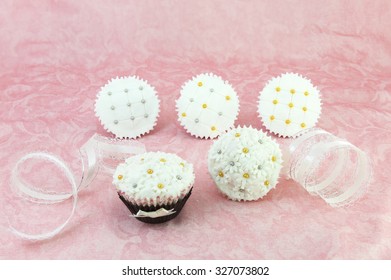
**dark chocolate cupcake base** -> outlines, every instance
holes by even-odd
[[[136,219],[146,223],[156,224],[166,222],[174,218],[179,214],[186,202],[190,196],[192,191],[192,187],[187,195],[183,198],[173,204],[168,204],[156,206],[139,206],[131,203],[125,199],[122,195],[118,194],[122,202],[126,205],[129,210],[133,215],[137,214],[139,210],[145,211],[146,212],[150,212],[155,211],[161,208],[163,208],[167,210],[173,209],[175,212],[172,214],[165,216],[153,218],[149,217],[136,217]]]

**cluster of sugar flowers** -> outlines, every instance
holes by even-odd
[[[185,161],[177,155],[163,152],[149,152],[128,158],[126,161],[118,166],[113,176],[113,183],[116,187],[119,193],[124,196],[129,200],[136,203],[143,201],[150,201],[150,204],[156,204],[156,199],[162,200],[163,199],[177,200],[185,196],[193,185],[194,179],[193,166]]]
[[[210,174],[220,191],[233,200],[256,200],[264,196],[277,184],[282,164],[282,155],[278,144],[263,132],[256,129],[251,127],[238,127],[222,135],[214,143],[209,151],[208,158],[208,167]]]

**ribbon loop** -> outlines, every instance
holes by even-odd
[[[74,215],[77,206],[78,192],[90,185],[98,173],[100,168],[106,172],[113,172],[119,160],[123,160],[132,155],[146,152],[145,146],[140,142],[133,140],[116,140],[95,134],[79,149],[82,165],[82,174],[78,184],[74,174],[62,159],[47,152],[35,152],[29,153],[18,160],[11,173],[11,188],[23,197],[37,203],[47,204],[58,203],[73,197],[73,203],[71,213],[64,223],[59,226],[52,231],[40,234],[29,234],[18,230],[10,225],[11,232],[22,238],[34,241],[49,239],[54,237],[64,229]],[[71,186],[71,191],[68,193],[53,193],[41,187],[39,188],[30,185],[20,179],[21,165],[31,159],[35,159],[48,161],[60,169],[64,174],[68,180]]]
[[[340,139],[333,135],[319,128],[312,128],[291,142],[285,152],[285,156],[286,164],[284,169],[287,177],[299,183],[311,194],[319,196],[328,203],[331,207],[337,207],[349,205],[361,197],[365,192],[369,184],[372,173],[372,167],[368,156],[362,151],[347,141]]]

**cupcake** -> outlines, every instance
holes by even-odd
[[[168,153],[158,152],[149,152],[128,158],[125,162],[118,165],[113,176],[113,183],[116,187],[119,197],[136,219],[148,223],[161,223],[172,219],[178,215],[189,197],[191,193],[195,178],[192,165],[188,163],[177,155]]]
[[[210,149],[208,155],[208,167],[210,174],[219,190],[231,200],[244,201],[258,200],[267,194],[270,190],[276,186],[282,165],[282,154],[278,144],[263,132],[256,129],[251,127],[238,127],[221,136],[214,143]]]
[[[239,112],[239,99],[234,89],[229,83],[218,76],[211,73],[207,73],[198,75],[189,80],[182,85],[180,97],[176,101],[176,107],[180,124],[185,128],[187,132],[193,136],[206,139],[215,138],[224,133],[229,129],[233,128]]]
[[[106,85],[104,85],[98,93],[95,104],[95,113],[105,130],[113,134],[118,138],[125,138],[134,139],[140,137],[153,130],[156,125],[160,109],[160,102],[154,87],[150,85],[147,81],[143,80],[136,76],[129,76],[127,77],[119,77],[111,79]]]
[[[267,130],[281,137],[296,137],[300,135],[307,129],[315,126],[320,116],[322,104],[319,90],[314,86],[310,80],[296,73],[285,73],[268,81],[267,85],[264,87],[259,96],[258,109],[259,116]]]

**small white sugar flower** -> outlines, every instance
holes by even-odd
[[[224,172],[229,174],[236,173],[240,170],[241,170],[241,163],[238,161],[231,160],[227,162],[226,163],[223,169]]]
[[[218,162],[222,160],[226,157],[226,153],[224,153],[222,148],[220,147],[216,147],[216,149],[212,150],[212,152],[210,154],[211,159],[216,160],[214,161]]]

